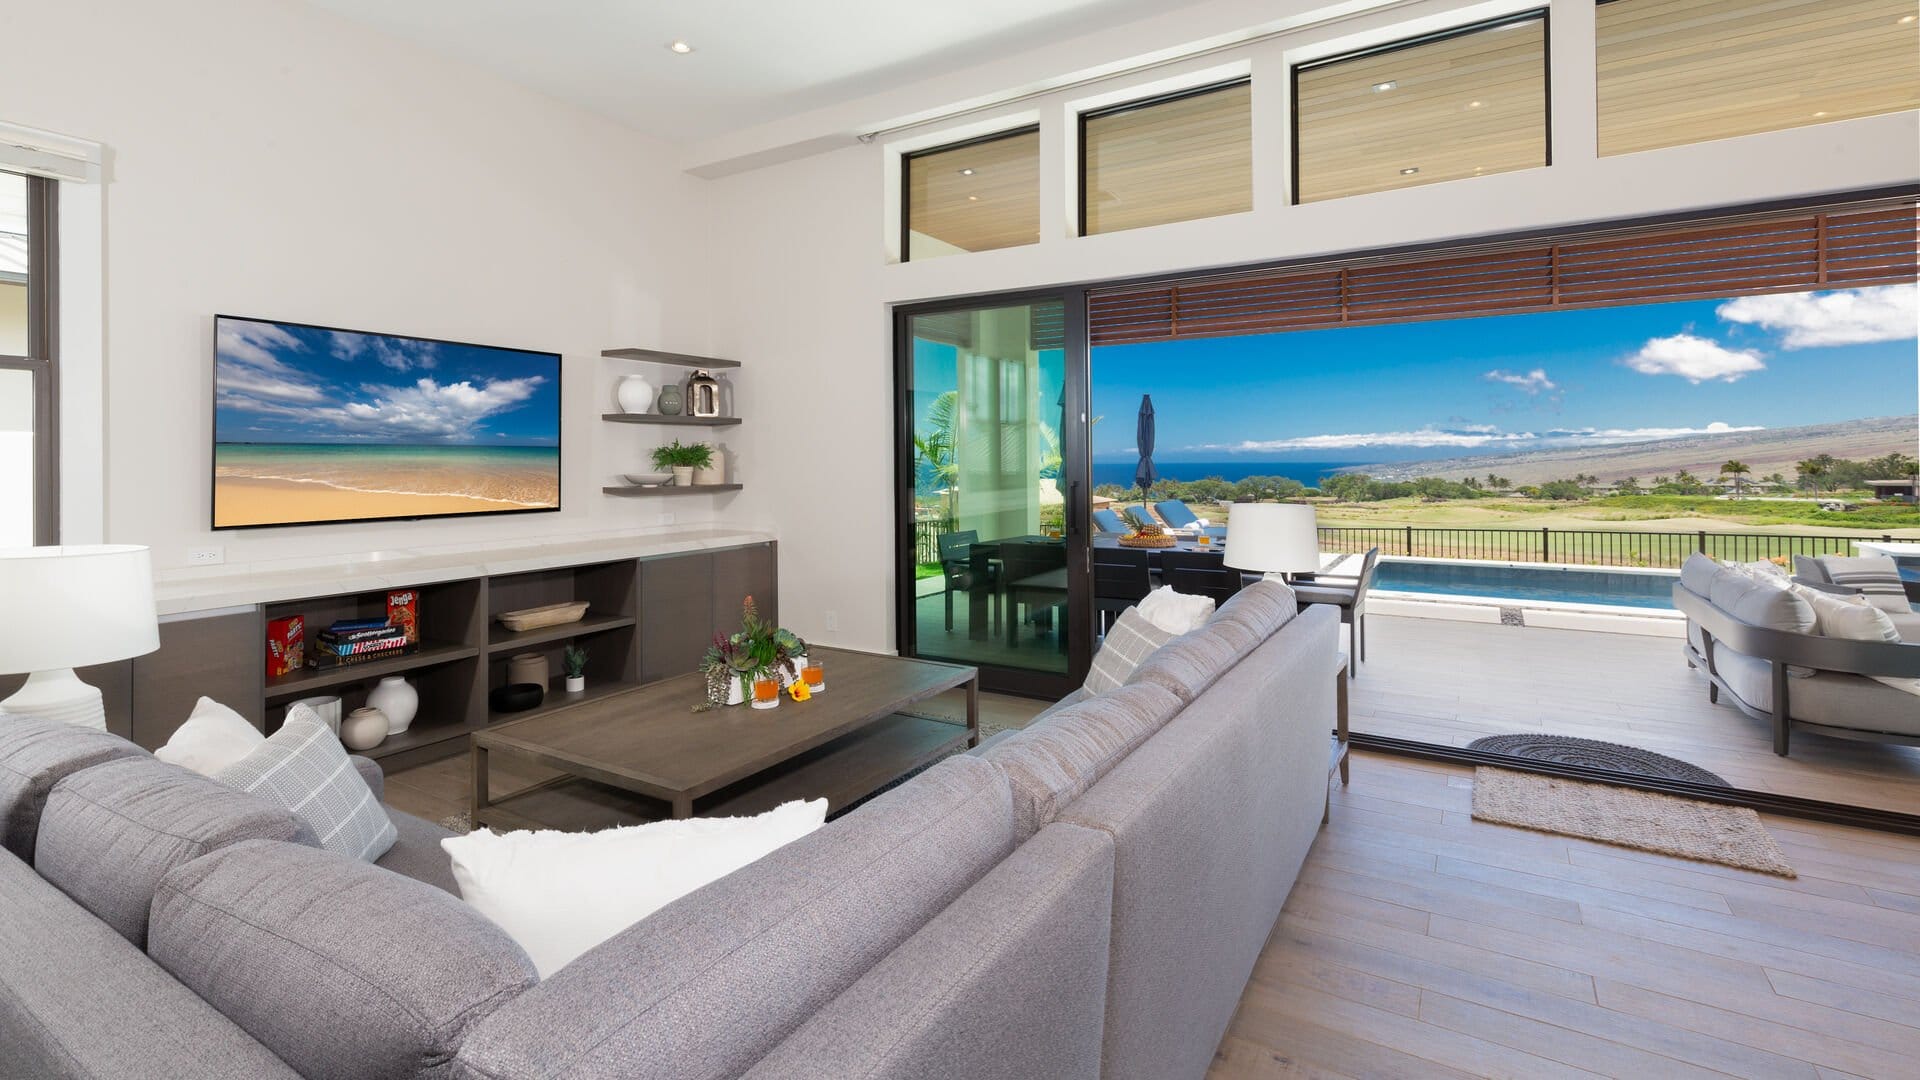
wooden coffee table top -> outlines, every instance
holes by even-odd
[[[820,647],[809,651],[824,663],[827,690],[803,703],[784,696],[778,708],[758,711],[746,705],[692,711],[706,696],[705,679],[697,674],[681,676],[494,727],[472,736],[476,750],[496,750],[633,792],[669,800],[701,797],[887,717],[903,708],[974,681],[978,670],[965,666]]]

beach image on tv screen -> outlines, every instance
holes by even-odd
[[[216,319],[216,386],[212,505],[214,528],[550,510],[559,509],[559,355],[221,316]]]

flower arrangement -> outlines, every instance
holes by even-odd
[[[701,708],[730,703],[734,688],[739,688],[742,698],[751,697],[752,682],[760,678],[796,680],[799,672],[798,658],[806,654],[806,643],[796,635],[761,618],[752,596],[743,600],[741,630],[731,634],[716,634],[701,662],[700,670],[706,681],[707,699]]]

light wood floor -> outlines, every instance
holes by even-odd
[[[1486,734],[1545,732],[1631,744],[1688,761],[1716,772],[1737,787],[1920,815],[1920,749],[1795,734],[1787,759],[1772,753],[1770,727],[1729,706],[1708,703],[1705,679],[1687,668],[1679,639],[1377,616],[1369,616],[1369,659],[1352,685],[1351,727],[1358,732],[1463,746]]]
[[[1646,1080],[1680,1077],[1920,1077],[1920,840],[1778,818],[1765,820],[1802,877],[1789,880],[1470,821],[1471,770],[1359,753],[1349,789],[1334,794],[1332,812],[1247,989],[1209,1080],[1279,1077],[1623,1076]]]

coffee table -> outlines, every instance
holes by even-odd
[[[851,804],[918,767],[979,742],[979,685],[977,668],[815,646],[813,652],[824,664],[827,689],[803,703],[784,696],[776,709],[756,710],[744,705],[693,711],[706,695],[705,679],[697,674],[680,676],[494,726],[471,737],[472,819],[476,826],[583,830],[657,819],[755,814],[792,799],[828,798],[830,812]],[[559,776],[496,797],[489,790],[489,765],[494,754],[560,772]],[[966,725],[905,714],[908,707],[958,687],[966,689]]]

